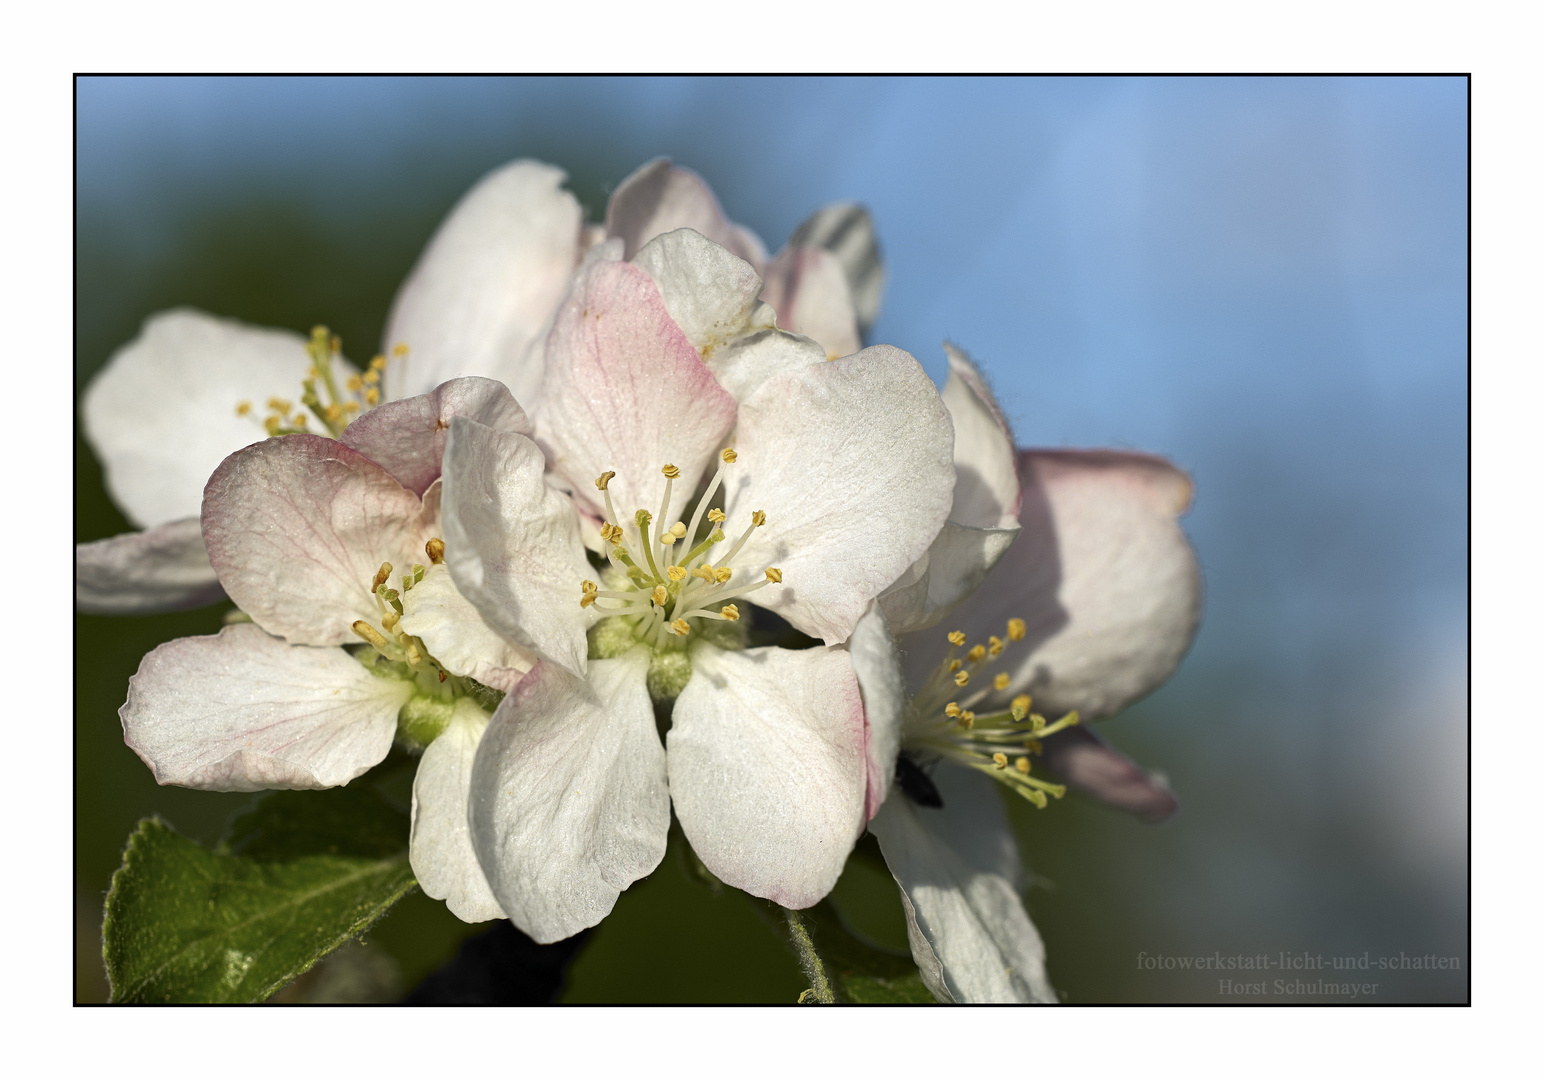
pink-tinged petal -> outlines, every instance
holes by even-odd
[[[866,209],[856,203],[839,203],[822,207],[794,231],[788,243],[789,248],[810,244],[835,254],[843,268],[860,330],[865,330],[874,322],[880,309],[885,276],[871,219]]]
[[[582,211],[576,199],[561,187],[566,175],[556,167],[522,159],[499,168],[482,179],[459,202],[435,234],[395,299],[383,347],[409,346],[408,356],[389,363],[384,381],[393,398],[421,394],[456,376],[485,376],[505,383],[517,401],[531,401],[541,382],[541,341],[581,254]]]
[[[258,328],[184,307],[150,316],[136,339],[118,350],[85,390],[82,407],[85,435],[104,467],[104,479],[110,494],[134,525],[149,526],[198,515],[204,485],[219,463],[231,453],[266,436],[256,419],[271,396],[295,400],[310,362],[303,337],[291,332]],[[236,416],[237,405],[252,402],[257,412],[244,417]]]
[[[599,922],[610,912],[620,892],[655,868],[664,855],[670,818],[665,755],[659,741],[646,684],[648,652],[640,650],[621,658],[591,662],[587,680],[543,661],[500,704],[477,752],[472,771],[470,822],[475,850],[499,904],[517,926],[540,944],[563,939]]]
[[[429,566],[423,579],[401,595],[404,612],[398,624],[403,632],[421,638],[430,654],[453,674],[470,676],[487,685],[506,691],[512,689],[537,660],[533,653],[507,640],[485,621],[475,607],[456,590],[447,565]]]
[[[679,229],[651,239],[631,260],[655,281],[669,314],[704,360],[709,360],[729,342],[748,334],[773,328],[776,324],[774,309],[757,299],[762,290],[762,280],[750,264],[692,229]]]
[[[424,893],[432,898],[444,900],[452,913],[465,922],[474,923],[507,917],[493,894],[473,848],[468,817],[471,776],[476,751],[490,719],[470,698],[459,699],[446,730],[423,752],[414,780],[411,809],[410,865]]]
[[[622,238],[625,244],[625,257],[630,259],[654,237],[683,227],[693,229],[758,268],[766,263],[766,251],[760,240],[748,230],[729,221],[706,182],[694,172],[672,165],[668,159],[660,158],[644,164],[620,184],[609,199],[606,216],[606,231],[610,236]]]
[[[734,536],[748,524],[753,511],[764,510],[767,518],[733,562],[756,577],[768,565],[782,569],[783,583],[760,590],[751,599],[777,612],[800,630],[834,645],[846,639],[871,602],[927,550],[948,516],[954,483],[951,422],[932,383],[911,355],[889,346],[875,346],[849,357],[770,378],[740,409],[736,443],[739,459],[726,478],[726,533]]]
[[[609,489],[621,525],[630,526],[636,509],[658,514],[665,484],[661,468],[673,463],[681,473],[674,483],[670,520],[678,517],[714,452],[722,446],[735,418],[735,401],[716,381],[666,308],[657,285],[645,271],[626,263],[602,262],[591,265],[580,277],[558,317],[547,346],[548,376],[534,419],[550,468],[567,479],[582,505],[595,516],[605,516],[604,502],[593,481],[605,471],[616,472]]]
[[[1012,528],[1015,524],[1022,500],[1012,433],[984,379],[964,352],[946,343],[945,348],[951,371],[941,396],[951,415],[955,433],[954,458],[957,478],[950,518],[965,525],[981,528]]]
[[[208,480],[201,523],[210,559],[229,597],[261,627],[296,644],[327,645],[358,641],[350,626],[360,618],[378,626],[381,613],[370,589],[381,563],[391,561],[398,574],[415,562],[425,562],[426,531],[421,500],[368,458],[336,441],[313,435],[288,435],[251,446],[228,457]]]
[[[414,693],[409,682],[373,674],[343,649],[287,645],[249,624],[226,627],[218,635],[174,640],[148,653],[130,682],[127,702],[120,710],[126,743],[151,767],[158,783],[218,791],[326,788],[345,784],[385,758],[394,737],[398,710]]]
[[[865,820],[866,767],[863,702],[851,658],[846,651],[821,648],[794,651],[772,648],[725,652],[703,642],[691,651],[693,676],[675,704],[667,744],[671,793],[684,833],[707,868],[726,883],[791,908],[806,908],[822,899],[835,884]]]
[[[451,417],[464,416],[493,429],[530,436],[533,432],[526,414],[502,383],[479,377],[453,379],[420,396],[388,402],[363,414],[345,429],[339,441],[365,455],[397,479],[404,487],[421,496],[439,476]]]
[[[585,634],[595,615],[580,607],[580,582],[595,575],[580,543],[576,518],[569,498],[543,481],[544,455],[532,441],[519,434],[498,432],[462,417],[454,417],[446,450],[442,510],[446,562],[457,590],[501,637],[552,659],[576,673],[584,673],[588,647]]]
[[[951,624],[975,641],[1003,632],[1009,617],[1026,620],[1027,640],[1010,644],[1000,663],[1012,680],[1005,697],[1026,691],[1034,697],[1036,711],[1051,717],[1076,708],[1086,720],[1113,714],[1162,683],[1175,669],[1194,637],[1201,611],[1201,576],[1191,547],[1176,519],[1188,509],[1192,490],[1188,477],[1163,459],[1134,452],[1098,451],[1025,451],[1019,460],[1025,498],[1019,515],[1023,532],[970,600],[956,611]],[[948,647],[936,631],[904,642],[910,671],[928,671]]]
[[[778,325],[788,331],[809,337],[820,343],[831,360],[857,352],[861,347],[861,338],[845,272],[837,256],[816,246],[801,245],[785,248],[767,268],[765,289],[761,297],[776,310]]]
[[[204,548],[199,518],[194,517],[171,522],[147,530],[76,545],[76,611],[94,614],[142,614],[199,607],[217,602],[225,596]]]
[[[1044,758],[1050,769],[1069,785],[1116,807],[1137,814],[1154,823],[1166,820],[1179,810],[1178,801],[1163,779],[1147,772],[1087,728],[1076,727],[1051,735],[1044,740]]]
[[[943,762],[932,777],[945,805],[938,809],[915,806],[899,791],[893,793],[871,824],[886,861],[901,890],[912,951],[926,985],[939,1001],[965,1003],[1055,1003],[1057,998],[1045,972],[1045,947],[1019,899],[1021,869],[1014,841],[993,780]]]
[[[971,528],[951,519],[945,523],[926,554],[880,597],[880,603],[893,631],[898,634],[912,633],[936,625],[979,588],[990,570],[1007,551],[1019,533],[1019,528]]]
[[[849,652],[864,704],[866,780],[865,820],[873,818],[888,796],[894,777],[901,736],[901,724],[906,702],[906,687],[898,650],[877,602],[859,622],[843,647]]]

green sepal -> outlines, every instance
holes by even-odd
[[[416,884],[407,860],[407,816],[371,788],[363,786],[319,792],[275,792],[233,820],[226,840],[214,852],[180,836],[158,818],[143,819],[131,837],[107,898],[103,930],[104,954],[113,1002],[258,1002],[269,997],[341,945],[364,932]]]
[[[396,739],[399,743],[415,752],[420,752],[441,735],[449,724],[455,709],[455,699],[416,693],[399,709]]]
[[[830,901],[823,901],[800,914],[839,1003],[872,1004],[936,1004],[936,1000],[923,983],[920,973],[909,955],[867,942],[848,930]]]

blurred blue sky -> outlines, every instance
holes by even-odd
[[[1385,931],[1463,941],[1466,836],[1468,83],[1461,79],[905,79],[83,80],[77,82],[78,202],[83,218],[110,222],[126,242],[152,250],[190,205],[281,192],[343,217],[432,179],[454,193],[503,160],[527,154],[619,180],[638,163],[663,153],[704,174],[731,213],[775,248],[817,203],[858,198],[873,210],[890,276],[884,309],[870,337],[909,349],[939,378],[945,337],[970,351],[987,369],[1023,444],[1138,447],[1167,455],[1195,476],[1198,502],[1187,522],[1207,575],[1208,604],[1201,636],[1179,677],[1136,712],[1164,721],[1162,731],[1114,721],[1115,741],[1159,749],[1171,774],[1197,785],[1186,830],[1163,850],[1190,866],[1166,884],[1169,911],[1198,947],[1271,923],[1283,938],[1368,943]],[[1365,832],[1364,847],[1328,855],[1329,835]]]

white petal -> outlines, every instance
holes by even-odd
[[[846,276],[840,261],[834,254],[812,245],[786,247],[767,268],[763,299],[776,310],[778,325],[791,332],[810,337],[822,345],[828,358],[834,359],[857,352],[861,347],[861,339]]]
[[[205,551],[199,518],[193,517],[167,523],[148,530],[76,545],[76,610],[94,614],[138,614],[198,607],[216,602],[225,596]]]
[[[735,338],[776,326],[774,309],[758,300],[763,285],[753,266],[692,229],[683,228],[653,238],[630,260],[647,273],[655,282],[670,316],[705,361],[711,358],[716,351]]]
[[[391,561],[398,574],[425,558],[426,525],[421,500],[365,456],[333,440],[314,435],[296,434],[264,441],[229,456],[209,479],[201,522],[210,560],[230,598],[262,628],[298,644],[324,645],[358,641],[350,626],[358,619],[378,624],[381,613],[370,588],[381,563]]]
[[[935,625],[975,592],[991,569],[1008,550],[1020,532],[1019,528],[971,528],[951,519],[945,523],[926,554],[883,594],[879,601],[894,632],[898,634],[912,633]]]
[[[783,583],[753,593],[754,601],[777,612],[800,630],[834,644],[845,640],[873,600],[926,551],[947,518],[954,484],[950,420],[932,383],[910,355],[889,346],[875,346],[853,356],[770,378],[740,409],[736,443],[740,458],[726,482],[726,533],[733,535],[745,527],[753,510],[764,510],[768,518],[734,561],[754,575],[769,565],[783,570]]]
[[[413,695],[411,683],[374,674],[342,649],[290,646],[249,624],[226,627],[218,635],[178,639],[160,646],[146,656],[129,685],[128,700],[120,711],[127,744],[151,767],[158,783],[221,791],[325,788],[345,784],[383,759],[391,746],[399,708]]]
[[[462,417],[452,419],[443,479],[442,512],[447,564],[457,589],[491,627],[508,640],[539,652],[577,673],[583,673],[588,649],[585,633],[594,616],[580,607],[580,583],[594,574],[579,539],[577,521],[569,499],[543,481],[544,456],[531,440],[514,433],[500,433]]]
[[[735,402],[714,378],[668,312],[656,285],[646,272],[628,263],[599,262],[585,269],[559,315],[547,345],[547,380],[533,420],[551,469],[566,478],[579,501],[596,516],[603,516],[605,504],[593,482],[605,471],[616,472],[609,491],[621,526],[630,526],[636,509],[659,513],[665,482],[660,470],[669,463],[678,467],[681,476],[674,482],[670,521],[676,520],[715,451],[719,449],[734,422]]]
[[[945,348],[951,371],[941,396],[951,415],[955,433],[954,458],[957,478],[950,518],[967,526],[982,528],[1010,528],[1015,525],[1021,500],[1013,435],[983,377],[963,352],[946,343]]]
[[[644,164],[620,184],[609,199],[606,216],[606,233],[625,240],[625,256],[629,259],[654,237],[684,227],[691,228],[758,268],[766,263],[766,250],[755,234],[727,219],[708,185],[695,172],[672,165],[668,159],[660,158]]]
[[[669,794],[664,753],[656,733],[653,709],[645,686],[648,652],[641,649],[620,659],[592,661],[586,681],[551,663],[539,663],[499,706],[478,750],[473,768],[470,818],[474,845],[495,896],[512,921],[540,944],[563,939],[597,923],[610,912],[620,892],[656,867],[664,855],[669,822]]]
[[[84,434],[103,464],[107,490],[133,524],[147,526],[198,515],[205,481],[227,455],[266,436],[255,420],[269,397],[295,399],[310,362],[302,336],[291,332],[258,328],[184,307],[150,316],[136,339],[117,351],[86,389],[83,399]],[[234,409],[243,401],[254,403],[255,414],[239,418]]]
[[[393,398],[421,394],[451,378],[464,375],[484,376],[504,382],[518,401],[531,401],[541,381],[540,350],[530,346],[542,338],[580,257],[582,211],[574,196],[560,187],[566,175],[556,167],[522,159],[503,166],[484,177],[460,201],[436,233],[396,297],[386,333],[385,347],[407,344],[409,355],[389,362],[385,382]]]
[[[901,723],[906,701],[906,688],[898,650],[877,602],[859,622],[844,647],[850,654],[862,696],[865,714],[866,789],[865,818],[872,818],[887,798],[894,776],[901,735]]]
[[[785,372],[797,372],[828,359],[823,347],[816,341],[780,330],[764,330],[734,340],[714,352],[708,361],[708,367],[720,385],[738,402],[747,401],[768,379]]]
[[[940,1000],[964,1003],[1057,1002],[1044,968],[1045,947],[1024,909],[1019,893],[1020,868],[1014,840],[992,780],[943,762],[932,777],[945,802],[941,810],[914,806],[900,791],[894,791],[870,826],[879,840],[884,857],[902,891],[913,953],[927,986]]]
[[[508,691],[535,664],[536,656],[507,640],[486,623],[476,608],[459,593],[454,584],[448,567],[443,565],[429,566],[422,581],[400,596],[404,611],[399,623],[402,632],[422,639],[430,654],[453,674],[470,676],[487,685]]]
[[[825,205],[798,227],[789,239],[788,246],[814,245],[832,252],[840,261],[845,273],[860,329],[867,329],[875,320],[880,308],[885,276],[871,219],[866,209],[854,202]]]
[[[459,699],[446,730],[423,752],[413,783],[410,865],[425,895],[446,901],[451,912],[464,921],[472,923],[507,917],[492,893],[473,848],[467,814],[473,759],[490,717],[469,698]]]
[[[465,416],[495,430],[531,435],[532,431],[528,417],[503,384],[485,378],[469,377],[448,381],[427,394],[385,403],[363,414],[345,429],[339,441],[374,461],[415,494],[422,495],[439,475],[451,417]]]
[[[1171,817],[1179,808],[1178,801],[1162,777],[1147,772],[1086,727],[1078,726],[1053,734],[1044,740],[1044,760],[1050,770],[1070,786],[1126,811],[1138,814],[1155,824]]]
[[[951,623],[973,640],[1003,634],[1007,619],[1018,616],[1027,622],[1027,640],[1010,644],[1000,663],[1012,679],[1001,699],[1026,691],[1034,697],[1036,711],[1052,717],[1076,708],[1086,720],[1113,714],[1164,681],[1183,657],[1199,623],[1202,585],[1194,554],[1176,519],[1189,507],[1189,478],[1160,457],[1116,451],[1028,451],[1020,458],[1025,500],[1019,515],[1024,530],[973,596],[955,612]],[[928,672],[947,647],[935,632],[904,641],[909,671]]]
[[[703,863],[724,882],[793,909],[817,903],[834,885],[863,826],[866,782],[863,705],[851,659],[845,651],[822,648],[793,651],[769,647],[731,653],[703,643],[692,649],[693,676],[675,704],[667,744],[672,798],[683,830]]]

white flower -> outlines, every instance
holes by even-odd
[[[671,805],[703,864],[729,884],[791,907],[807,907],[830,891],[866,819],[868,721],[846,642],[880,593],[927,551],[946,519],[954,486],[950,419],[931,383],[911,356],[883,345],[831,362],[816,342],[775,329],[752,267],[688,227],[655,238],[626,263],[616,240],[591,253],[548,338],[543,386],[531,406],[535,439],[458,417],[449,424],[443,502],[447,565],[460,592],[505,638],[543,658],[503,700],[474,756],[470,813],[473,844],[496,899],[512,920],[539,942],[561,939],[601,920],[627,885],[652,871],[664,854]],[[762,606],[826,645],[797,650],[742,647],[747,604]],[[670,704],[671,727],[662,748],[655,726],[655,704]],[[707,489],[686,514],[701,481]]]
[[[222,592],[206,556],[196,521],[205,481],[224,457],[264,434],[257,416],[270,401],[288,406],[273,412],[286,429],[307,414],[293,399],[310,363],[301,337],[293,332],[258,328],[182,307],[150,317],[138,338],[118,351],[87,388],[83,401],[84,433],[104,467],[106,488],[129,520],[143,530],[77,546],[77,608],[95,613],[135,613],[198,606],[218,600]],[[585,224],[578,201],[562,187],[563,171],[534,161],[515,161],[488,174],[465,195],[436,233],[396,297],[385,336],[385,377],[372,385],[378,400],[417,396],[456,376],[482,376],[503,381],[522,402],[540,385],[542,344],[555,311],[584,252],[607,234]],[[800,327],[843,355],[857,349],[857,332],[876,312],[882,276],[867,215],[851,205],[826,207],[802,226],[768,278],[768,296],[785,314],[785,329]],[[657,233],[692,224],[711,236],[727,232],[760,261],[766,260],[759,239],[725,220],[712,194],[697,176],[658,160],[643,167],[619,187],[608,206],[608,221],[630,254]],[[354,371],[339,357],[340,382]],[[238,415],[240,402],[256,408]]]
[[[913,953],[929,989],[943,1001],[1056,1001],[1044,968],[1044,947],[1020,900],[1022,868],[1003,808],[991,790],[995,779],[1041,807],[1065,789],[1039,775],[1046,764],[1062,779],[1128,809],[1161,819],[1176,807],[1167,789],[1079,725],[1114,713],[1167,679],[1190,644],[1200,617],[1200,577],[1192,550],[1176,520],[1190,506],[1190,480],[1161,458],[1116,451],[1015,451],[1010,433],[978,373],[963,355],[950,349],[951,378],[943,393],[955,424],[957,485],[951,518],[1006,527],[1011,517],[1023,526],[1012,546],[950,619],[951,631],[920,632],[940,615],[918,602],[904,581],[881,601],[884,613],[901,632],[909,689],[890,646],[889,627],[874,619],[852,646],[874,729],[870,775],[881,781],[883,806],[870,826],[901,889]],[[897,765],[894,773],[883,771],[886,752]]]

